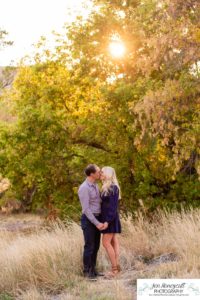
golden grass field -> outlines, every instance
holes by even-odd
[[[121,254],[120,259],[123,271],[117,279],[100,279],[96,282],[89,282],[80,276],[81,268],[83,241],[82,232],[79,224],[73,223],[68,227],[63,223],[53,223],[48,226],[42,226],[43,222],[42,217],[31,215],[23,215],[4,217],[0,217],[0,300],[18,299],[71,300],[136,300],[136,278],[200,278],[200,209],[188,212],[168,214],[160,211],[157,216],[157,221],[149,222],[140,214],[134,223],[130,218],[122,220],[123,232],[120,236]],[[109,270],[109,263],[103,247],[101,247],[98,258],[98,265],[100,270]],[[24,230],[19,226],[14,230],[15,223],[32,224],[36,224],[40,226],[33,226],[30,231]],[[175,257],[175,259],[164,259],[168,257]]]

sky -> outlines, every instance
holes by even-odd
[[[89,11],[84,4],[88,0],[0,0],[0,29],[6,30],[9,34],[7,38],[15,43],[0,51],[0,66],[16,65],[20,58],[27,54],[31,54],[34,48],[33,44],[38,42],[41,36],[46,36],[53,44],[53,36],[51,33],[53,30],[62,34],[64,23],[73,21],[78,14],[81,14],[86,17]]]

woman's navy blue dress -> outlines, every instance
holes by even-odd
[[[101,205],[101,216],[100,218],[102,223],[107,222],[109,224],[107,229],[101,230],[101,233],[121,233],[121,223],[119,217],[118,209],[119,191],[117,185],[112,185],[111,188],[111,190],[108,195],[101,193],[102,202]]]

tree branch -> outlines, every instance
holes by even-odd
[[[96,142],[90,142],[83,139],[78,139],[80,140],[74,140],[73,144],[79,144],[95,148],[109,153],[110,151],[103,146],[104,145],[99,144]]]

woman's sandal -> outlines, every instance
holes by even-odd
[[[109,279],[116,277],[119,273],[121,269],[119,266],[119,265],[115,266],[112,267],[112,271],[105,274],[104,278]]]
[[[119,272],[121,271],[121,267],[118,263],[117,267]]]

